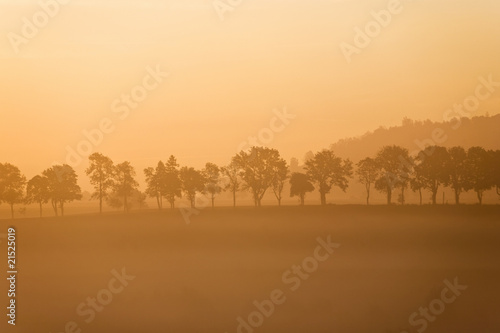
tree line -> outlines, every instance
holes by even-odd
[[[370,205],[370,196],[372,188],[386,195],[388,204],[393,204],[393,194],[397,192],[399,204],[405,204],[405,192],[409,189],[418,193],[422,204],[423,191],[430,192],[433,205],[437,203],[437,195],[439,187],[449,187],[454,191],[456,204],[460,204],[461,193],[474,190],[480,205],[485,191],[494,189],[500,197],[500,151],[487,150],[480,147],[473,147],[467,150],[461,147],[448,148],[437,146],[427,147],[416,156],[410,156],[406,148],[394,145],[382,147],[375,156],[364,158],[355,165],[348,159],[342,159],[328,149],[309,155],[300,172],[291,172],[290,167],[277,150],[264,147],[254,147],[233,156],[228,165],[222,167],[209,162],[200,170],[186,166],[180,166],[173,155],[165,162],[159,161],[156,166],[147,168],[143,171],[146,179],[146,188],[144,192],[139,191],[135,168],[127,161],[117,164],[99,152],[89,156],[89,166],[85,171],[94,190],[91,198],[99,200],[99,210],[102,214],[104,203],[129,211],[133,202],[143,205],[147,197],[155,198],[159,210],[163,208],[164,200],[173,209],[177,200],[185,196],[193,209],[196,205],[196,196],[202,194],[209,197],[213,208],[217,196],[224,191],[231,192],[235,207],[238,191],[249,191],[252,195],[255,206],[259,207],[265,194],[271,190],[280,206],[285,185],[290,184],[290,196],[299,198],[300,204],[304,205],[306,194],[318,189],[321,205],[327,205],[326,196],[336,187],[345,192],[352,177],[365,186],[366,194],[366,204]],[[8,163],[0,164],[0,201],[10,205],[12,218],[14,215],[14,204],[38,204],[41,217],[44,204],[50,203],[56,216],[64,214],[64,204],[83,198],[76,171],[68,164],[52,166],[28,181],[17,167]]]

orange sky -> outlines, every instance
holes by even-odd
[[[500,79],[500,1],[431,0],[401,1],[402,9],[380,33],[348,63],[338,46],[343,42],[353,44],[355,26],[362,28],[373,19],[370,12],[387,9],[389,1],[265,0],[244,0],[221,21],[210,0],[75,0],[60,6],[59,10],[37,34],[15,52],[8,36],[22,33],[23,17],[30,19],[41,10],[37,1],[0,0],[0,85],[0,162],[14,162],[30,178],[55,162],[65,160],[67,146],[74,148],[84,139],[82,131],[97,128],[103,119],[108,118],[115,128],[94,149],[110,156],[117,162],[131,160],[142,180],[142,169],[174,154],[181,164],[201,167],[207,160],[224,165],[247,137],[256,135],[269,125],[274,116],[273,109],[286,109],[296,117],[266,145],[280,150],[285,158],[302,157],[307,150],[319,150],[344,137],[360,135],[381,125],[398,125],[402,118],[441,120],[445,110],[474,92],[479,76]],[[142,82],[149,70],[158,66],[170,74],[123,120],[113,110],[112,103]],[[500,112],[500,88],[487,100],[482,102],[477,114]],[[85,162],[74,166],[80,174],[86,166]]]

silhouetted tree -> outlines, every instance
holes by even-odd
[[[311,192],[315,189],[313,185],[309,180],[308,176],[303,173],[293,173],[289,181],[291,186],[290,191],[290,197],[298,196],[300,198],[300,202],[303,207],[304,206],[306,193]]]
[[[167,175],[166,168],[163,162],[159,161],[156,168],[149,167],[144,170],[144,175],[145,173],[147,187],[146,190],[146,194],[152,198],[156,198],[158,207],[161,210],[163,207],[163,196],[166,195],[166,189]]]
[[[90,179],[90,183],[94,186],[94,192],[92,195],[92,199],[99,199],[99,210],[102,215],[103,201],[108,195],[109,191],[113,188],[114,182],[114,168],[112,160],[108,157],[103,155],[100,153],[93,153],[89,158],[90,165],[85,171],[87,175]]]
[[[42,205],[50,200],[49,183],[48,179],[43,176],[37,175],[28,181],[27,186],[26,204],[37,203],[39,204],[39,209],[40,217],[42,217]]]
[[[127,198],[127,202],[128,210],[132,210],[136,206],[140,209],[147,208],[146,198],[147,200],[147,195],[137,189],[133,189],[130,193]],[[122,196],[117,194],[117,192],[113,192],[108,195],[107,200],[108,205],[114,208],[120,209],[124,207],[124,201]]]
[[[23,202],[24,198],[24,191],[26,184],[26,180],[25,176],[21,174],[19,168],[9,163],[0,164],[0,202],[4,202],[10,205],[11,209],[11,214],[12,220],[14,217],[14,204]]]
[[[48,179],[48,185],[51,203],[56,216],[58,216],[58,207],[60,208],[61,216],[64,216],[64,204],[76,200],[80,200],[82,197],[81,190],[77,183],[78,175],[77,177],[75,170],[70,166],[66,164],[62,165],[55,165],[52,167],[43,171],[42,175]]]
[[[296,158],[291,158],[290,163],[290,168],[289,168],[291,173],[300,172],[302,172],[303,171],[301,167],[299,165],[299,160]]]
[[[304,163],[305,163],[310,160],[314,159],[315,154],[311,151],[309,151],[304,155],[303,159]]]
[[[352,163],[349,159],[344,160],[336,156],[331,150],[323,150],[323,151],[316,153],[313,158],[308,160],[305,164],[305,168],[309,179],[317,184],[320,195],[321,205],[326,205],[326,194],[330,193],[333,186],[337,186],[345,192],[348,186],[348,180],[352,175]]]
[[[375,183],[375,182],[379,176],[379,168],[374,158],[367,157],[359,162],[357,165],[356,174],[360,183],[365,185],[366,193],[367,194],[366,201],[367,205],[369,205],[370,193],[371,185]]]
[[[123,202],[123,198],[118,196],[116,192],[112,191],[107,197],[107,203],[110,207],[114,208],[119,209],[123,208],[124,204]]]
[[[492,170],[491,168],[493,184],[496,188],[496,192],[500,197],[500,150],[496,150],[491,152],[492,156]]]
[[[195,209],[196,203],[196,193],[198,192],[203,193],[204,189],[205,191],[206,180],[202,173],[203,172],[198,171],[191,167],[182,167],[180,171],[180,177],[182,184],[182,188],[190,202],[191,207]]]
[[[424,183],[423,180],[418,173],[415,173],[414,178],[413,176],[410,180],[410,186],[412,190],[412,191],[417,192],[418,190],[419,196],[419,204],[422,205],[423,201],[422,195],[422,191],[424,187]]]
[[[449,172],[448,170],[450,162],[450,158],[446,148],[438,146],[429,146],[419,153],[416,159],[418,161],[414,171],[422,182],[423,188],[430,190],[432,195],[432,204],[437,204],[437,193],[440,185],[446,185],[449,183]]]
[[[272,186],[275,178],[275,167],[282,160],[278,151],[277,150],[264,147],[252,147],[249,152],[243,151],[233,157],[233,162],[240,170],[240,177],[245,181],[244,188],[250,190],[253,196],[255,205],[257,207],[261,206],[261,201],[265,194],[268,188]]]
[[[114,194],[123,200],[123,206],[126,213],[130,211],[130,208],[128,200],[133,194],[137,189],[138,183],[135,179],[136,173],[130,162],[126,161],[115,166],[115,170],[114,173],[115,177],[114,182]]]
[[[466,190],[471,189],[475,191],[480,205],[482,204],[484,192],[490,189],[494,186],[494,181],[491,176],[492,160],[491,156],[483,147],[471,147],[467,153],[466,171],[468,176],[468,181],[466,186]]]
[[[387,194],[387,203],[389,206],[392,202],[392,194],[395,188],[401,186],[402,193],[404,196],[404,189],[408,186],[410,167],[411,169],[411,160],[407,149],[395,145],[391,146],[384,146],[377,154],[375,160],[380,170],[378,178],[375,183],[375,188],[379,191]]]
[[[166,171],[166,175],[164,187],[164,194],[167,200],[170,204],[171,209],[175,209],[175,201],[176,197],[181,197],[182,192],[182,184],[180,176],[179,166],[175,157],[171,155],[165,165]]]
[[[206,190],[210,195],[212,208],[214,208],[214,204],[216,195],[222,191],[222,187],[220,186],[221,176],[221,172],[220,168],[216,165],[212,163],[206,163],[205,167],[202,171],[204,177],[206,181]]]
[[[236,194],[239,189],[240,189],[241,183],[239,175],[239,169],[236,163],[232,162],[227,166],[222,168],[221,171],[222,173],[227,179],[228,180],[226,185],[223,190],[230,190],[233,196],[233,207],[236,207]]]
[[[406,164],[407,163],[408,163],[404,169],[405,170],[400,173],[399,182],[399,187],[401,191],[400,195],[399,196],[399,201],[403,206],[406,202],[405,197],[405,191],[410,185],[411,178],[412,174],[414,171],[414,160],[409,156],[407,156]]]
[[[449,183],[450,187],[454,190],[455,198],[455,202],[458,206],[460,203],[460,195],[468,186],[467,182],[468,182],[470,177],[467,174],[467,152],[461,147],[453,147],[448,150],[449,162],[447,166],[447,172],[449,175]]]
[[[132,194],[132,198],[134,198],[134,201],[132,202],[136,202],[141,210],[142,209],[149,207],[148,206],[146,202],[147,197],[146,193],[144,193],[138,190],[134,190],[134,193]]]
[[[281,206],[283,188],[288,177],[289,170],[286,162],[283,158],[275,162],[273,167],[274,171],[273,172],[272,189],[274,194],[278,201],[278,205]]]

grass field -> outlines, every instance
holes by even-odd
[[[186,225],[179,211],[145,212],[129,214],[86,215],[57,218],[0,220],[0,234],[6,234],[9,226],[16,227],[18,270],[16,327],[9,325],[3,312],[0,332],[90,332],[94,333],[165,332],[329,332],[418,332],[491,333],[500,332],[500,206],[386,207],[382,206],[275,207],[274,208],[204,209]],[[419,314],[414,320],[420,320],[417,325],[411,326],[408,317],[431,304],[438,313],[432,321]],[[450,304],[441,301],[446,280],[453,284],[455,278],[468,288],[454,295],[451,291],[445,294]],[[328,238],[340,245],[330,254],[325,247],[320,247],[322,262],[312,260],[318,245],[318,237],[326,242]],[[272,291],[280,303],[267,308],[269,316],[256,314],[255,301],[268,306]],[[6,238],[0,238],[2,272],[7,271]],[[4,278],[0,284],[2,307],[6,313],[8,284]],[[101,302],[94,310],[86,302],[97,295]],[[123,269],[130,278],[123,283],[114,277]],[[239,316],[249,323],[249,316],[258,327],[240,326]],[[300,274],[291,272],[293,265],[305,265]]]

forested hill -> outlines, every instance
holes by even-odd
[[[489,117],[484,116],[471,118],[462,118],[460,124],[455,119],[449,122],[415,121],[404,119],[401,126],[397,126],[388,128],[381,127],[376,130],[355,138],[343,139],[331,145],[331,148],[338,157],[349,158],[354,162],[366,157],[375,155],[380,148],[386,145],[398,145],[406,148],[411,152],[418,150],[425,144],[434,144],[446,147],[461,146],[467,149],[473,146],[480,146],[486,149],[500,149],[500,114]]]

